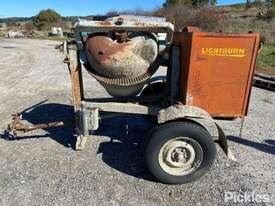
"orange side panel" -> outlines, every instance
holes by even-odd
[[[174,43],[180,43],[181,47],[181,72],[180,95],[181,99],[184,104],[196,106],[205,110],[215,117],[241,117],[246,115],[252,82],[259,42],[259,34],[232,34],[195,32],[193,33],[175,33]]]

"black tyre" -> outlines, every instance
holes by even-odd
[[[164,183],[171,184],[181,184],[194,181],[203,176],[210,168],[215,160],[216,150],[215,144],[210,134],[202,127],[194,123],[186,122],[171,122],[157,127],[152,130],[145,149],[145,156],[147,165],[149,170],[153,175],[157,179]]]

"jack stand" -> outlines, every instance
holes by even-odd
[[[88,136],[80,135],[76,137],[78,138],[77,139],[75,147],[76,150],[80,151],[84,149],[88,138]]]

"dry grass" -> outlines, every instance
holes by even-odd
[[[237,19],[231,18],[227,18],[221,26],[221,30],[225,32],[232,32],[247,33],[248,31],[259,32],[264,43],[269,44],[274,44],[275,42],[275,19],[268,21],[258,19],[255,17],[253,18],[235,18]]]

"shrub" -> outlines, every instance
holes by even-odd
[[[6,23],[7,27],[13,27],[17,26],[17,23],[13,21],[9,21]]]
[[[257,7],[258,13],[257,18],[259,19],[266,20],[270,20],[275,16],[275,12],[273,8],[272,9],[273,3],[273,1],[271,0],[266,0],[264,1],[256,1],[255,4],[256,9]]]
[[[219,25],[225,18],[223,11],[220,11],[213,7],[209,7],[206,6],[196,9],[193,15],[192,21],[192,25],[197,26],[207,31],[219,30]]]
[[[32,23],[34,22],[26,22],[24,25],[24,30],[29,31],[33,31],[35,28],[34,24]]]
[[[158,16],[164,16],[168,18],[169,19],[173,19],[175,24],[176,30],[180,30],[184,28],[186,26],[196,26],[206,31],[210,31],[214,30],[218,28],[220,23],[225,19],[223,10],[218,10],[218,9],[214,7],[206,6],[195,8],[189,5],[181,4],[177,4],[179,5],[175,5],[159,9],[155,14]]]
[[[270,9],[270,10],[267,11],[266,15],[267,19],[271,19],[275,17],[275,11]]]

